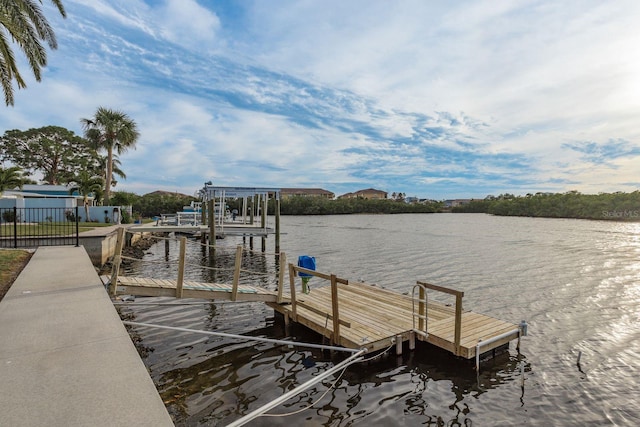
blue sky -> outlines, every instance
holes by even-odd
[[[18,57],[29,88],[16,91],[15,107],[6,107],[0,118],[0,132],[57,124],[81,134],[80,118],[92,116],[98,106],[122,110],[137,121],[141,134],[136,150],[121,155],[122,167],[129,177],[115,188],[142,194],[159,189],[193,194],[207,181],[226,186],[321,187],[339,194],[369,187],[433,199],[483,197],[489,194],[579,190],[584,193],[634,191],[640,187],[640,1],[447,1],[325,0],[321,1],[63,0],[69,17],[62,20],[45,0],[45,9],[58,37],[59,50],[49,52],[49,64],[40,83],[34,82],[22,57]]]

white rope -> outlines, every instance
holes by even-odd
[[[283,417],[288,416],[295,415],[313,407],[314,406],[327,395],[329,391],[331,391],[342,377],[350,365],[346,366],[338,376],[331,384],[327,389],[320,397],[310,404],[298,410],[291,412],[287,413],[269,414],[265,413],[260,416],[267,417]],[[366,359],[356,360],[352,363],[362,363],[377,359],[381,357],[394,347],[394,344],[382,352],[372,357]]]
[[[207,331],[153,324],[127,321],[121,322],[126,325],[148,327],[171,330],[183,332],[198,333],[208,335],[230,338],[244,340],[263,342],[282,345],[303,347],[310,348],[314,348],[347,352],[358,354],[361,350],[334,346],[328,346],[316,344],[295,342],[286,340],[282,340],[259,337],[255,337],[233,334],[219,332]]]
[[[332,368],[313,378],[278,398],[264,405],[232,423],[228,424],[229,427],[241,426],[256,418],[261,416],[269,410],[288,400],[292,397],[302,392],[320,382],[329,376],[344,369],[350,365],[357,362],[366,351],[366,349],[362,349]]]

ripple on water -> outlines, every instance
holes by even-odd
[[[640,315],[640,229],[636,224],[443,214],[421,215],[315,217],[282,217],[282,245],[290,261],[305,253],[316,257],[319,270],[353,280],[361,279],[406,293],[418,279],[463,290],[465,307],[516,323],[528,319],[530,336],[523,338],[521,355],[512,346],[507,354],[485,363],[479,376],[470,365],[426,346],[400,357],[390,356],[349,368],[328,393],[311,408],[289,417],[260,418],[255,425],[518,425],[639,425],[640,410],[635,396],[639,377],[640,335],[637,326]],[[177,425],[224,425],[259,407],[339,361],[319,351],[307,351],[269,344],[255,344],[222,338],[135,327],[131,333],[147,351],[144,359]],[[282,325],[264,305],[253,303],[231,304],[219,302],[177,306],[128,306],[121,309],[123,315],[139,321],[189,328],[277,338],[286,337]],[[176,270],[165,262],[176,259],[177,246],[171,242],[168,256],[162,243],[151,248],[144,261],[127,267],[128,273],[172,277]],[[196,242],[189,241],[189,263],[226,268],[232,266],[237,239],[220,240],[215,264]],[[278,407],[273,412],[293,412],[312,404],[326,392],[335,376]],[[195,269],[187,272],[191,280],[229,280],[229,272]],[[274,256],[254,254],[247,259],[253,268],[274,271],[277,265]],[[294,337],[303,341],[321,342],[320,337],[294,327]],[[168,298],[138,298],[137,302],[174,302]],[[274,277],[262,282],[275,290]],[[580,367],[575,362],[582,351]],[[321,285],[313,278],[312,287]]]

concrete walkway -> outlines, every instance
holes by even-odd
[[[147,371],[118,316],[88,256],[83,247],[40,247],[0,304],[0,426],[173,426],[172,421]]]

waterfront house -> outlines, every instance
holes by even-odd
[[[319,188],[281,188],[280,192],[282,199],[296,196],[297,197],[319,197],[329,199],[335,199],[335,193]]]
[[[361,190],[351,193],[346,193],[338,197],[340,198],[352,198],[375,199],[387,199],[388,194],[387,192],[371,188],[367,189]]]

